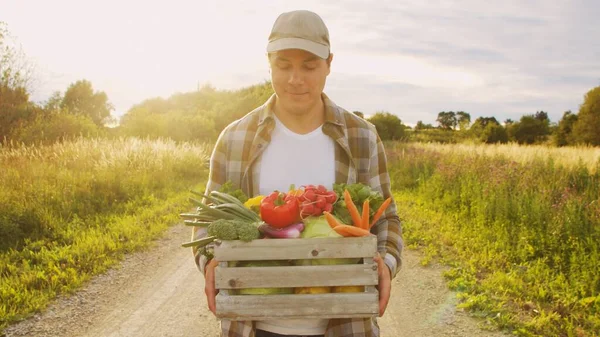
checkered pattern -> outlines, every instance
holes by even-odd
[[[335,154],[336,164],[336,183],[363,183],[380,192],[386,198],[391,196],[391,184],[387,169],[387,160],[384,148],[374,126],[365,120],[337,106],[326,95],[321,94],[325,105],[325,122],[321,129],[336,142]],[[240,188],[250,197],[254,196],[259,192],[260,155],[270,142],[270,136],[275,124],[272,108],[276,98],[274,94],[267,102],[242,118],[228,125],[221,133],[211,156],[209,180],[206,189],[207,193],[218,188],[227,181],[231,181],[233,185]],[[378,238],[378,249],[394,278],[401,266],[401,253],[403,245],[400,220],[396,212],[396,204],[392,202],[382,217],[371,230]],[[355,337],[359,336],[372,337],[379,336],[379,328],[375,319],[334,319],[330,320],[325,337]],[[251,321],[221,321],[222,333],[226,337],[253,337],[255,329]],[[198,268],[203,272],[207,262],[205,257],[194,251]],[[206,236],[205,230],[194,227],[191,239],[197,239]]]

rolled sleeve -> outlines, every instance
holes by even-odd
[[[390,269],[392,278],[396,277],[397,274],[401,268],[402,264],[401,256],[403,247],[403,242],[401,234],[400,220],[394,219],[392,220],[381,220],[374,226],[375,232],[378,238],[378,251]],[[397,218],[394,214],[390,216]]]
[[[391,254],[387,253],[383,256],[384,262],[388,267],[390,271],[390,276],[391,274],[393,279],[399,270],[396,258]]]
[[[400,218],[397,214],[397,208],[391,192],[391,183],[387,167],[387,159],[384,146],[379,136],[376,136],[376,141],[374,141],[371,149],[370,172],[370,182],[371,187],[376,189],[382,194],[384,199],[391,198],[393,199],[384,213],[384,215],[373,227],[372,232],[378,237],[378,251],[383,258],[386,264],[390,269],[392,279],[396,276],[401,267],[402,263],[401,256],[403,248],[402,229]]]

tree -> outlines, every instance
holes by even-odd
[[[93,123],[89,117],[81,115],[63,114],[58,114],[46,115],[38,114],[31,121],[12,131],[11,138],[15,139],[26,144],[40,143],[49,144],[73,139],[80,136],[89,137],[94,137],[102,135],[102,130]]]
[[[543,111],[537,111],[534,117],[538,120],[543,121],[543,122],[546,121],[549,123],[549,118],[547,113]]]
[[[544,116],[541,114],[534,115],[525,115],[521,117],[520,121],[509,126],[508,130],[510,138],[515,140],[520,144],[532,144],[544,141],[549,133],[549,120],[547,118],[541,118],[538,116]]]
[[[432,129],[434,128],[433,125],[429,124],[425,124],[421,121],[418,121],[415,127],[415,131],[423,130],[428,129]]]
[[[94,92],[91,82],[84,80],[80,80],[70,85],[67,89],[60,105],[61,109],[66,112],[77,115],[88,116],[97,126],[102,126],[110,120],[110,112],[114,109],[111,103],[109,103],[106,93],[102,92]]]
[[[478,117],[473,123],[469,129],[469,133],[471,134],[471,137],[478,139],[484,142],[488,142],[489,141],[490,134],[496,132],[495,126],[500,126],[500,123],[493,117]]]
[[[273,93],[272,85],[268,82],[236,90],[217,90],[210,86],[205,86],[196,91],[187,93],[177,93],[167,99],[159,98],[148,99],[130,109],[120,120],[119,133],[129,136],[144,137],[167,137],[179,141],[214,141],[220,131],[230,123],[242,117],[264,103]]]
[[[8,138],[12,129],[25,122],[30,116],[29,110],[30,106],[29,99],[29,95],[23,87],[12,88],[5,83],[0,83],[0,143],[6,137]]]
[[[449,130],[453,130],[456,126],[458,122],[457,121],[456,115],[453,111],[445,112],[444,111],[439,113],[438,112],[438,116],[436,120],[441,128]]]
[[[16,47],[14,40],[8,31],[7,26],[4,22],[0,21],[0,82],[10,88],[23,88],[27,93],[29,90],[29,85],[31,84],[33,76],[33,66],[28,62],[24,53],[21,49]]]
[[[9,137],[12,130],[27,122],[37,111],[34,105],[29,102],[29,93],[27,88],[31,81],[33,69],[26,60],[23,52],[18,50],[9,43],[10,36],[4,23],[0,21],[0,129],[0,142]]]
[[[58,113],[60,110],[60,106],[63,99],[62,95],[59,91],[55,91],[50,97],[44,104],[43,107],[44,111],[48,114]]]
[[[564,112],[563,116],[559,122],[554,139],[555,146],[565,146],[574,143],[573,135],[572,130],[573,132],[573,127],[579,117],[575,114],[573,114],[570,110],[565,112]]]
[[[505,127],[499,124],[489,123],[484,129],[480,136],[480,140],[485,143],[489,144],[496,143],[508,143],[508,135]]]
[[[469,129],[471,133],[477,137],[479,137],[483,131],[487,126],[491,124],[496,125],[500,125],[500,123],[494,118],[496,117],[478,117],[473,123]]]
[[[399,140],[405,137],[405,127],[397,116],[388,112],[383,111],[377,112],[371,117],[367,120],[375,126],[379,135],[382,140]]]
[[[580,108],[577,120],[573,126],[573,135],[577,143],[588,144],[598,146],[600,145],[600,86],[599,86],[592,89],[585,94],[584,101],[580,107]]]
[[[459,126],[460,130],[467,130],[469,127],[471,122],[471,118],[470,114],[462,111],[460,111],[456,113],[457,118],[457,122]]]

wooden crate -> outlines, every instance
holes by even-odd
[[[216,270],[216,288],[220,290],[216,300],[216,317],[232,320],[260,320],[278,318],[284,319],[299,318],[327,318],[370,317],[378,315],[378,293],[375,287],[378,282],[377,264],[372,260],[377,251],[377,238],[373,236],[356,238],[275,239],[263,239],[250,242],[234,241],[224,241],[214,248],[215,257],[220,263]],[[249,295],[232,295],[228,290],[246,288],[344,286],[364,286],[365,291],[358,293],[292,294]],[[358,264],[332,265],[248,267],[228,267],[228,261],[286,260],[319,259],[324,258],[358,258],[363,261]]]

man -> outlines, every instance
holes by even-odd
[[[217,189],[228,180],[241,189],[249,196],[265,195],[275,190],[287,190],[292,183],[296,186],[320,184],[331,188],[334,183],[363,183],[382,193],[385,198],[392,196],[384,148],[374,126],[363,119],[335,105],[323,92],[332,61],[328,29],[317,14],[307,11],[294,11],[281,14],[274,23],[267,47],[272,84],[275,94],[263,105],[226,127],[220,135],[211,157],[209,180],[206,192]],[[309,336],[344,337],[366,336],[370,337],[379,336],[379,328],[375,319],[335,319],[273,320],[252,322],[223,320],[221,324],[223,336],[234,337]],[[402,245],[400,221],[396,213],[396,205],[392,203],[380,221],[371,230],[377,235],[379,255],[375,257],[379,272],[380,316],[384,313],[391,292],[391,282],[400,267]],[[204,257],[196,254],[196,262],[205,275],[205,289],[209,308],[214,314],[216,291],[214,287],[216,260],[206,261]],[[200,231],[194,231],[194,239],[206,234]]]

